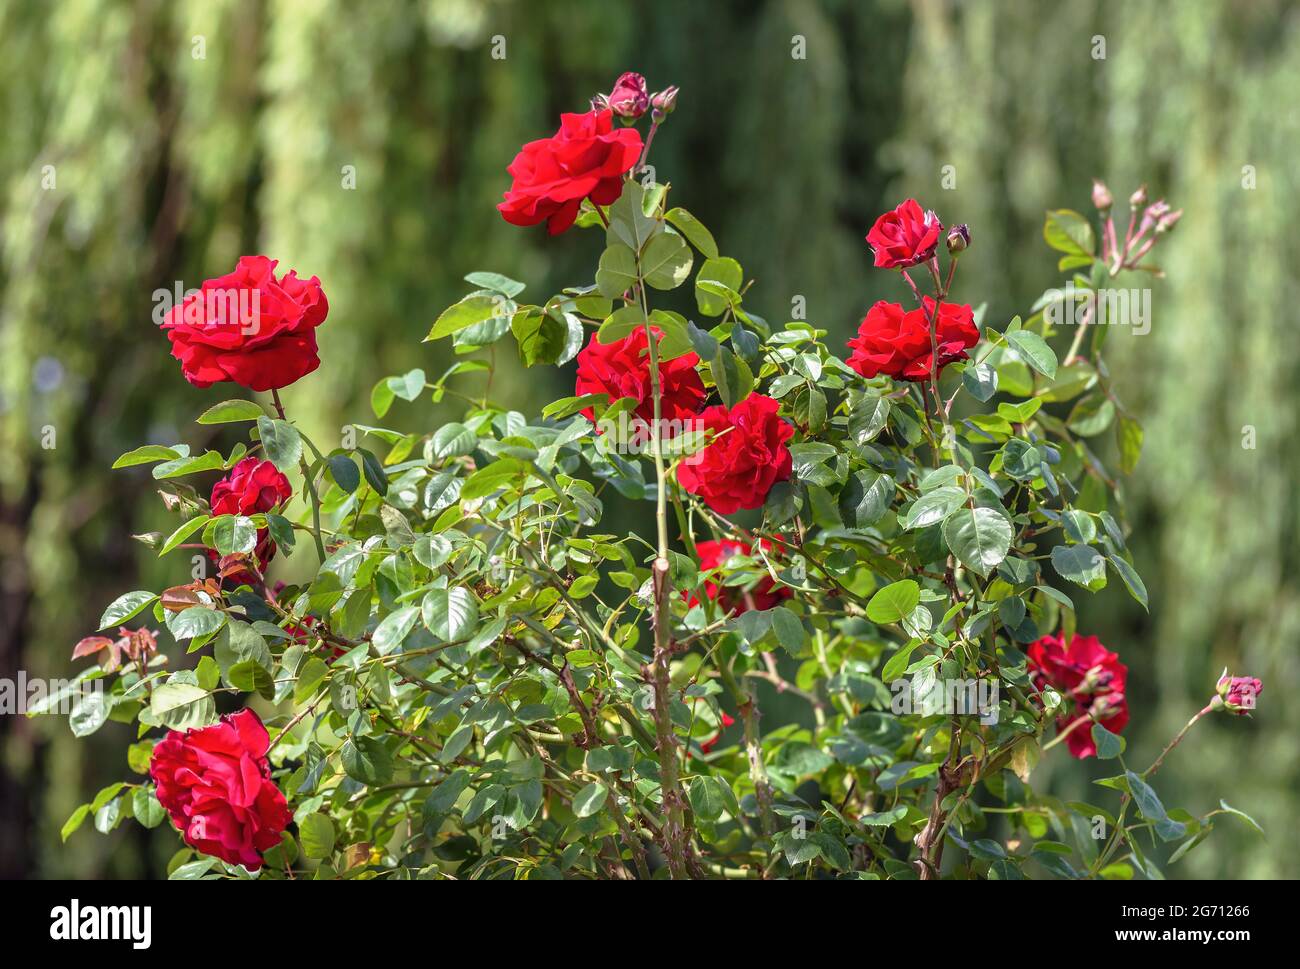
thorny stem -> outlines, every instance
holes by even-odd
[[[653,567],[653,626],[655,645],[648,675],[653,688],[656,731],[664,809],[662,836],[664,852],[673,879],[688,879],[691,835],[679,774],[677,744],[671,717],[670,666],[674,648],[671,633],[671,598],[672,588],[668,550],[667,501],[667,479],[660,435],[662,399],[657,339],[650,325],[644,282],[639,280],[636,287],[647,337],[653,409],[652,448],[656,474],[656,514],[657,552]],[[637,269],[641,277],[640,258],[638,254]]]

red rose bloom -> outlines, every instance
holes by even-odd
[[[795,431],[791,424],[777,416],[778,401],[755,392],[729,410],[725,405],[715,405],[704,410],[700,416],[706,430],[714,432],[711,443],[679,465],[677,479],[685,490],[702,498],[709,507],[722,514],[761,507],[774,483],[788,479],[792,472],[792,458],[786,443]]]
[[[614,129],[611,110],[605,109],[579,114],[562,114],[560,130],[552,137],[526,144],[507,169],[514,181],[498,208],[505,220],[513,225],[530,226],[546,221],[551,235],[565,231],[575,221],[582,199],[589,198],[596,205],[610,205],[621,195],[623,175],[637,163],[642,149],[642,138],[635,128]]]
[[[860,325],[857,337],[847,341],[852,352],[847,362],[852,369],[869,378],[883,373],[895,379],[921,381],[929,378],[931,366],[930,318],[934,305],[933,299],[925,296],[923,307],[906,313],[899,304],[879,301],[870,309]],[[946,303],[940,305],[935,332],[939,352],[938,372],[950,362],[967,358],[966,350],[976,345],[979,335],[970,305]]]
[[[302,281],[293,270],[277,279],[273,272],[277,262],[262,256],[241,256],[233,273],[204,282],[199,293],[190,295],[170,310],[162,324],[172,345],[172,355],[182,363],[183,376],[193,385],[203,388],[229,380],[258,392],[286,387],[320,366],[314,329],[327,318],[328,305],[317,276]]]
[[[874,251],[875,267],[904,269],[926,261],[932,257],[936,249],[943,227],[940,221],[933,211],[923,211],[915,200],[907,199],[894,210],[879,217],[865,239]]]
[[[1120,733],[1129,720],[1125,691],[1128,668],[1119,661],[1118,655],[1107,650],[1095,636],[1084,637],[1076,634],[1067,648],[1060,637],[1046,635],[1030,645],[1027,652],[1036,687],[1040,690],[1049,685],[1065,696],[1057,722],[1058,733],[1063,732],[1081,719],[1096,720],[1112,733]],[[1097,754],[1089,722],[1071,728],[1065,741],[1072,755],[1081,759]]]
[[[792,596],[792,589],[777,585],[770,576],[765,576],[757,581],[747,593],[738,587],[722,585],[723,576],[717,575],[715,580],[705,580],[705,594],[711,600],[719,602],[728,611],[734,611],[738,614],[754,609],[760,611],[770,609]],[[750,546],[743,543],[724,539],[699,542],[696,546],[701,571],[706,571],[720,568],[733,556],[750,554]],[[760,544],[764,551],[770,551],[773,547],[770,541],[761,538]],[[699,601],[694,595],[690,595],[689,602],[693,606]]]
[[[211,495],[211,510],[213,515],[242,515],[246,516],[269,511],[293,496],[289,480],[269,461],[260,461],[255,457],[246,457],[236,464],[227,476],[214,485]]]
[[[241,515],[246,516],[269,511],[286,501],[292,496],[292,489],[287,478],[269,461],[260,461],[255,457],[247,457],[236,464],[229,474],[214,485],[210,502],[213,515]],[[241,565],[246,556],[220,556],[215,549],[208,549],[208,557],[231,584],[255,584],[256,577]],[[260,528],[257,534],[257,541],[253,554],[258,571],[263,573],[276,552],[276,544],[270,539],[269,528]]]
[[[654,414],[647,335],[643,326],[638,326],[624,339],[608,344],[601,344],[594,333],[587,346],[577,355],[578,367],[575,392],[578,396],[601,393],[608,394],[611,403],[621,398],[630,397],[639,401],[634,414],[645,421],[653,421]],[[659,364],[661,395],[661,418],[665,420],[683,420],[696,416],[707,395],[696,368],[700,358],[692,352]],[[594,408],[587,408],[582,413],[594,422]],[[653,327],[656,337],[663,335],[658,327]]]
[[[171,731],[153,750],[149,769],[159,800],[189,846],[234,865],[241,864],[252,872],[262,867],[261,853],[281,843],[280,834],[292,818],[285,798],[271,779],[267,753],[271,739],[257,714],[246,708],[233,715],[224,716],[218,724],[183,732]]]

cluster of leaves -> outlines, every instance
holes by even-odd
[[[1027,782],[1065,697],[1033,687],[1023,647],[1045,633],[1075,630],[1074,596],[1118,579],[1144,607],[1148,596],[1127,552],[1121,495],[1111,465],[1131,471],[1141,450],[1141,430],[1110,389],[1097,326],[1090,353],[1058,363],[1042,308],[999,329],[986,325],[970,358],[943,371],[943,402],[927,400],[928,385],[862,379],[824,342],[826,332],[800,319],[777,328],[748,309],[746,274],[687,210],[668,205],[668,186],[631,181],[608,210],[586,204],[577,224],[606,235],[593,285],[568,289],[536,305],[522,302],[525,285],[493,272],[468,275],[473,291],[437,318],[428,338],[451,338],[459,361],[432,383],[420,369],[380,381],[371,397],[379,421],[399,402],[464,398],[464,418],[423,435],[356,424],[366,445],[323,452],[290,422],[242,399],[212,407],[199,423],[248,423],[250,440],[226,454],[152,445],[123,456],[117,467],[149,463],[181,522],[170,535],[142,536],[163,555],[193,546],[250,554],[263,527],[287,554],[301,532],[319,541],[324,557],[309,583],[279,590],[211,581],[120,597],[103,615],[106,628],[150,612],[198,663],[169,673],[185,656],[155,655],[121,667],[95,709],[73,719],[82,734],[110,719],[139,724],[129,766],[146,773],[153,728],[185,729],[214,722],[219,698],[256,696],[275,737],[269,759],[296,819],[259,877],[307,871],[349,877],[932,877],[952,847],[945,870],[966,877],[1157,877],[1139,836],[1184,841],[1180,854],[1208,834],[1213,819],[1165,809],[1143,776],[1128,769],[1100,784],[1122,794],[1119,809],[1039,795]],[[579,410],[615,417],[637,403],[592,395],[555,401],[535,421],[454,386],[462,377],[493,372],[487,348],[511,335],[526,366],[565,365],[591,337],[610,342],[650,323],[659,330],[658,359],[696,352],[706,387],[728,406],[758,390],[776,399],[794,427],[793,471],[742,528],[675,486],[671,467],[705,442],[690,436],[670,455],[623,455]],[[232,467],[245,453],[260,453],[303,486],[298,516],[214,516],[185,478]],[[151,827],[164,817],[147,783],[110,786],[69,820],[65,837],[90,816],[103,832],[130,816]],[[600,528],[609,490],[671,510],[673,547]],[[1083,217],[1052,212],[1045,231],[1067,270],[1100,267]],[[983,711],[897,711],[901,680],[917,695],[957,682],[994,699]],[[791,593],[775,608],[734,613],[704,592],[706,578],[740,596],[760,582]],[[172,862],[173,877],[249,876],[184,849]],[[799,699],[807,714],[787,723],[759,716],[758,687]],[[695,544],[719,537],[748,548],[711,572],[700,570]],[[650,306],[652,299],[690,284],[688,314]],[[1094,725],[1099,757],[1122,759],[1124,740]]]

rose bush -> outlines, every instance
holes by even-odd
[[[73,655],[100,658],[79,680],[109,679],[107,691],[73,711],[72,729],[84,735],[112,720],[138,725],[125,762],[141,779],[116,783],[76,810],[63,830],[171,820],[183,845],[168,868],[172,877],[743,878],[1156,878],[1237,809],[1213,801],[1167,810],[1151,783],[1191,726],[1211,711],[1247,714],[1262,684],[1225,674],[1211,699],[1146,770],[1124,760],[1126,721],[1151,715],[1126,701],[1128,664],[1142,643],[1102,644],[1079,625],[1076,598],[1117,581],[1145,608],[1148,594],[1129,555],[1120,480],[1140,459],[1142,428],[1114,391],[1103,356],[1105,331],[1085,314],[1063,359],[1055,352],[1050,291],[1026,317],[992,322],[982,306],[996,280],[960,280],[975,307],[951,300],[960,253],[979,240],[964,224],[948,230],[944,266],[939,218],[910,199],[870,230],[875,263],[901,272],[860,279],[867,319],[847,348],[802,318],[778,325],[782,296],[751,289],[743,268],[646,168],[646,155],[679,95],[625,75],[589,114],[564,116],[557,136],[528,144],[508,169],[513,181],[500,211],[510,222],[584,234],[550,243],[599,248],[592,278],[528,302],[524,284],[497,272],[469,272],[470,293],[436,318],[427,339],[451,342],[457,362],[433,381],[419,368],[379,381],[370,397],[378,422],[399,402],[467,400],[463,418],[419,434],[363,423],[337,448],[310,438],[287,416],[275,391],[315,368],[311,328],[325,317],[321,284],[272,277],[270,260],[241,260],[236,283],[266,294],[267,340],[171,319],[167,332],[191,382],[232,379],[272,397],[219,403],[197,418],[231,433],[228,451],[148,445],[119,458],[117,468],[150,466],[176,527],[139,537],[161,555],[208,550],[228,567],[167,590],[126,592],[106,609],[101,625],[121,632],[82,640]],[[1178,213],[1141,199],[1120,243],[1106,198],[1099,237],[1083,215],[1049,212],[1044,237],[1085,294],[1136,268]],[[531,417],[495,405],[488,395],[497,345],[510,340],[525,367],[577,366],[576,392]],[[1033,787],[1035,764],[1060,744],[1075,757],[1116,763],[1091,802],[1064,802]],[[646,534],[609,531],[602,512],[614,494],[645,508]],[[263,541],[312,566],[297,585],[268,581]],[[648,447],[633,447],[618,417],[652,424]],[[804,708],[798,717],[771,716],[774,694]]]

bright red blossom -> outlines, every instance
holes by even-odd
[[[792,592],[789,588],[777,585],[770,576],[765,576],[757,581],[747,592],[737,586],[723,586],[724,575],[718,574],[711,580],[705,580],[705,595],[711,600],[719,602],[728,611],[733,611],[737,614],[753,609],[761,611],[773,608],[782,601],[791,597]],[[752,549],[744,543],[725,539],[697,542],[698,564],[701,571],[713,570],[725,565],[728,560],[737,555],[749,555]],[[770,541],[761,538],[760,543],[763,550],[770,551],[773,547]],[[698,600],[693,594],[689,599],[690,604],[695,604]]]
[[[270,461],[260,461],[254,457],[247,457],[240,461],[227,476],[214,484],[210,502],[212,515],[251,515],[270,511],[292,497],[292,489],[288,480]],[[254,584],[256,578],[238,562],[226,562],[215,549],[208,549],[208,556],[232,585]],[[258,571],[264,573],[269,562],[275,557],[277,547],[270,537],[269,528],[258,529],[256,545],[252,554]]]
[[[940,221],[933,211],[923,211],[915,200],[907,199],[895,209],[879,217],[866,237],[874,253],[876,268],[907,268],[926,261],[934,255],[943,227]]]
[[[579,114],[562,114],[560,129],[553,136],[526,144],[507,169],[514,181],[498,208],[505,220],[513,225],[530,226],[545,221],[551,235],[565,231],[574,222],[583,198],[590,198],[595,205],[610,205],[621,195],[623,175],[637,163],[642,149],[642,138],[635,128],[614,129],[612,111],[605,109]]]
[[[1065,697],[1057,723],[1058,734],[1070,729],[1065,741],[1072,755],[1081,759],[1096,755],[1090,723],[1073,724],[1082,719],[1099,721],[1111,733],[1121,733],[1129,718],[1125,692],[1128,668],[1094,636],[1085,637],[1075,634],[1067,648],[1059,636],[1044,636],[1030,645],[1027,652],[1036,687],[1040,690],[1050,685]]]
[[[788,479],[792,472],[792,458],[786,442],[794,435],[793,425],[777,416],[779,403],[771,398],[754,392],[730,409],[720,404],[705,409],[700,416],[706,430],[713,433],[711,443],[678,466],[677,480],[685,490],[700,497],[714,510],[723,514],[761,507],[774,483]]]
[[[883,373],[895,379],[922,381],[930,378],[932,354],[930,319],[934,311],[934,299],[925,296],[922,308],[905,312],[900,304],[879,301],[870,309],[860,325],[857,337],[849,340],[848,345],[852,352],[847,362],[850,367],[865,377],[874,377]],[[939,353],[937,369],[940,373],[948,363],[967,358],[966,350],[978,344],[979,334],[970,305],[946,303],[940,305],[935,327],[935,335]]]
[[[268,511],[292,497],[292,489],[288,480],[270,461],[260,461],[255,457],[246,457],[236,464],[229,474],[214,485],[211,495],[211,510],[213,515],[250,515]]]
[[[149,769],[159,800],[188,844],[201,852],[255,871],[263,865],[261,853],[281,843],[280,835],[292,818],[284,796],[271,779],[267,754],[271,740],[258,715],[246,708],[210,726],[183,732],[171,731],[153,750]]]
[[[734,725],[736,721],[724,711],[721,714],[720,727],[716,734],[712,737],[700,743],[701,753],[710,754],[719,742],[725,729]]]
[[[647,335],[643,326],[638,326],[625,339],[602,345],[594,333],[588,344],[577,356],[578,367],[575,394],[579,396],[603,393],[608,395],[611,403],[621,398],[631,397],[639,401],[634,414],[646,421],[653,421],[654,414]],[[707,395],[696,368],[700,357],[691,352],[659,364],[661,395],[661,418],[665,420],[683,420],[696,416]],[[594,422],[594,408],[587,408],[582,413]],[[661,329],[652,327],[655,337],[662,336]]]
[[[299,279],[294,270],[275,278],[276,261],[263,256],[243,256],[232,273],[203,282],[200,292],[186,297],[179,306],[172,307],[162,324],[172,345],[172,355],[181,362],[184,379],[203,389],[217,382],[230,381],[259,392],[285,387],[319,367],[315,329],[327,316],[328,304],[318,278]]]

